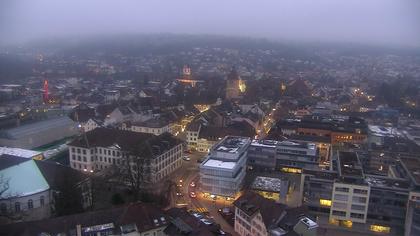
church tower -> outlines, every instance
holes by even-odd
[[[241,79],[240,79],[239,75],[236,70],[234,66],[231,71],[228,75],[227,77],[226,88],[226,98],[227,100],[238,99],[240,98],[241,91],[240,90],[240,83]]]

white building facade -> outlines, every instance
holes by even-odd
[[[206,159],[200,165],[200,180],[202,191],[211,195],[214,195],[226,197],[235,197],[241,189],[246,171],[246,159],[247,149],[251,142],[250,138],[233,136],[227,136],[213,147]]]

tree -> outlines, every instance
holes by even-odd
[[[9,189],[9,180],[4,178],[4,176],[2,175],[0,175],[0,199],[5,196],[2,195]]]
[[[143,184],[145,170],[144,166],[145,160],[136,155],[127,154],[123,154],[124,156],[123,164],[121,168],[117,168],[118,175],[120,179],[120,182],[128,187],[130,191],[133,195],[132,201],[139,201],[139,194]]]
[[[82,190],[79,186],[75,185],[69,175],[63,173],[64,177],[63,178],[63,182],[54,193],[55,207],[56,212],[57,216],[67,215],[72,214],[83,212],[82,194]]]
[[[111,203],[114,205],[120,205],[125,203],[125,201],[123,197],[122,197],[120,193],[117,193],[113,195],[111,199]]]

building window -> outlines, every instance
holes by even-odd
[[[349,192],[349,188],[343,187],[337,187],[336,186],[335,191],[344,192]]]
[[[80,154],[81,152],[80,148],[77,148],[77,153]]]
[[[73,146],[71,149],[72,152],[75,152],[75,148]]]
[[[340,226],[343,226],[348,228],[352,228],[353,222],[349,220],[344,220],[340,221]]]
[[[386,233],[390,233],[390,227],[386,226],[376,225],[371,225],[370,228],[371,231],[375,232]]]
[[[336,194],[334,196],[334,200],[345,201],[349,200],[348,199],[348,195]]]
[[[321,199],[320,200],[320,205],[325,206],[331,206],[331,200]]]
[[[73,161],[74,159],[75,161],[76,157],[73,153],[72,158]]]
[[[85,149],[83,149],[82,152],[85,156],[87,153]]]
[[[333,215],[340,216],[346,216],[346,212],[344,211],[339,211],[333,210],[332,213]]]
[[[363,219],[364,218],[364,214],[355,213],[351,213],[350,216],[350,217],[354,218]]]
[[[351,207],[352,210],[365,211],[366,207],[363,205],[356,205],[352,204]]]
[[[81,156],[77,156],[78,161],[81,161]]]
[[[21,203],[17,202],[15,204],[15,212],[20,212],[21,209],[20,204]]]
[[[353,202],[358,203],[366,203],[367,199],[368,198],[364,197],[353,196],[352,198]]]
[[[333,205],[334,208],[342,209],[346,209],[347,208],[347,204],[346,203],[334,202]]]
[[[353,193],[359,194],[363,194],[366,195],[368,192],[368,190],[360,189],[355,189],[354,188]]]
[[[30,199],[28,201],[28,209],[33,209],[33,201],[34,200]]]

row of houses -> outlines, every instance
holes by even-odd
[[[171,208],[167,210],[163,210],[156,205],[144,203],[132,203],[125,205],[103,210],[65,216],[43,220],[24,222],[0,226],[0,231],[7,235],[74,235],[78,236],[87,235],[128,235],[151,236],[187,236],[191,235],[204,236],[232,235],[223,231],[219,225],[210,221],[204,223],[200,217],[189,212],[184,208]],[[266,199],[252,192],[248,192],[234,202],[234,211],[235,217],[234,226],[235,232],[241,235],[292,235],[315,236],[318,228],[317,224],[307,216],[307,211],[304,207],[290,208]]]
[[[209,152],[210,148],[218,141],[227,135],[242,136],[253,138],[262,130],[265,112],[257,105],[239,105],[230,101],[225,101],[219,105],[214,106],[198,115],[186,128],[186,139],[188,148],[202,152]]]
[[[187,110],[183,107],[177,107],[163,111],[159,110],[135,108],[135,106],[127,105],[122,106],[117,104],[100,105],[95,108],[88,107],[86,104],[81,104],[73,109],[69,116],[78,123],[84,132],[92,130],[98,127],[116,127],[125,130],[130,130],[136,132],[149,133],[157,135],[167,132],[174,134],[178,134],[184,130],[186,126],[199,111],[195,109],[191,109]]]

